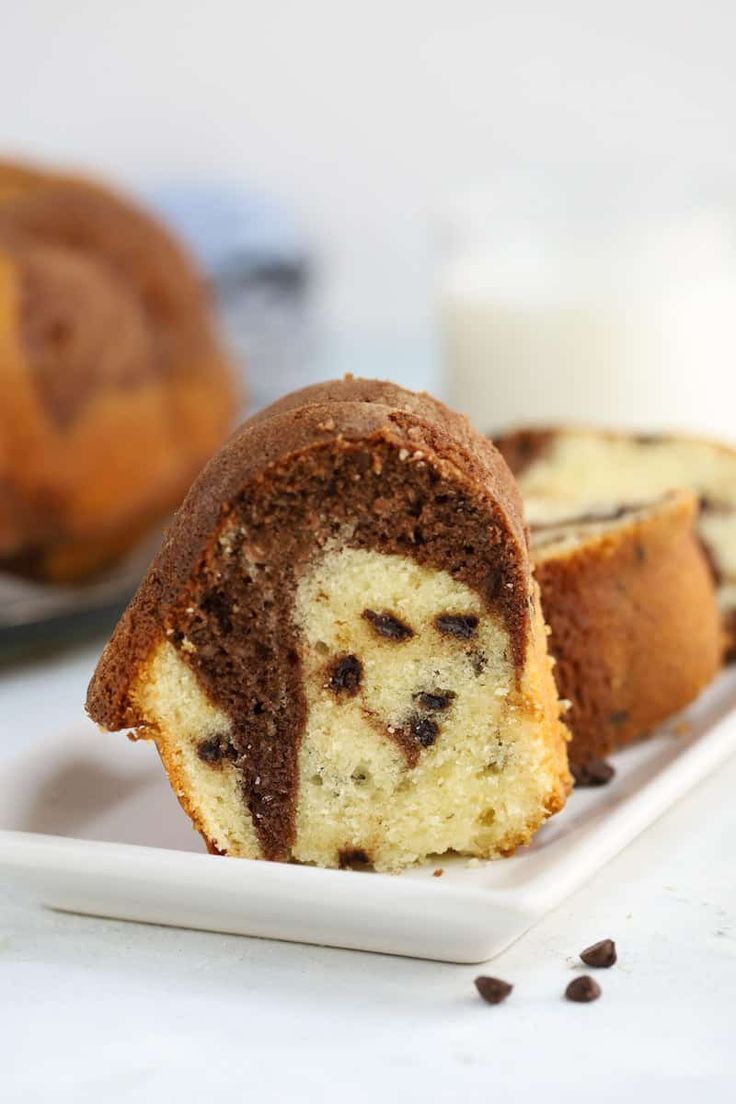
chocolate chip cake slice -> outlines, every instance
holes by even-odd
[[[581,767],[650,732],[653,727],[691,702],[716,673],[720,665],[722,644],[719,615],[711,573],[694,530],[698,502],[690,491],[672,492],[649,504],[623,505],[559,521],[531,524],[532,547],[544,614],[550,628],[550,650],[556,659],[555,674],[560,695],[571,703],[566,719],[573,735],[568,754],[574,767]]]
[[[177,796],[212,851],[232,855],[335,866],[366,865],[392,871],[447,850],[485,858],[505,854],[529,840],[544,819],[563,805],[569,788],[566,742],[535,584],[532,580],[518,491],[499,453],[462,419],[426,396],[416,396],[390,385],[349,379],[293,395],[244,425],[204,471],[187,497],[151,569],[104,652],[88,692],[88,712],[102,727],[154,739]]]
[[[677,487],[691,489],[700,503],[697,530],[713,571],[730,659],[736,658],[736,449],[715,441],[676,435],[638,435],[579,428],[524,428],[494,439],[520,483],[530,524],[549,522],[616,503],[653,498]]]

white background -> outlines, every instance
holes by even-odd
[[[381,355],[396,360],[396,376],[412,357],[427,365],[435,352],[432,305],[437,216],[458,193],[483,191],[499,169],[538,163],[560,166],[573,177],[580,163],[610,166],[610,177],[644,175],[653,164],[699,180],[736,178],[736,6],[729,0],[540,0],[375,0],[371,3],[285,0],[130,0],[119,4],[83,0],[4,0],[0,48],[0,148],[89,167],[135,187],[181,178],[218,176],[259,185],[295,206],[324,256],[324,318],[337,365],[359,371],[374,369]]]

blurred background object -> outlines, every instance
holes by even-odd
[[[241,186],[218,184],[215,179],[211,184],[189,185],[178,183],[159,188],[150,198],[155,208],[193,252],[207,278],[223,336],[240,377],[240,415],[257,410],[287,392],[319,379],[315,329],[312,308],[313,265],[308,244],[290,212],[274,199]]]
[[[195,254],[215,293],[221,338],[247,374],[250,409],[304,383],[352,372],[433,390],[468,410],[483,429],[534,418],[706,429],[734,438],[734,229],[736,189],[736,69],[732,61],[736,6],[723,2],[621,0],[615,6],[578,0],[503,3],[499,0],[408,0],[361,7],[328,0],[302,5],[285,0],[213,0],[207,5],[141,0],[114,7],[78,0],[65,6],[62,20],[53,0],[26,0],[4,20],[0,92],[7,107],[0,122],[0,152],[25,160],[82,168],[150,202]]]
[[[736,6],[723,0],[621,0],[615,5],[579,0],[513,0],[409,0],[358,5],[325,0],[300,5],[286,0],[213,0],[205,5],[162,0],[136,0],[112,7],[81,0],[65,5],[63,20],[53,0],[26,0],[4,20],[0,86],[6,106],[0,126],[1,146],[7,150],[89,168],[144,194],[172,181],[235,185],[271,197],[306,227],[320,275],[314,306],[320,346],[316,374],[326,377],[347,371],[392,377],[406,385],[438,386],[442,346],[436,314],[437,252],[433,227],[456,195],[492,190],[498,173],[543,165],[573,186],[581,164],[598,165],[614,185],[622,167],[635,179],[662,164],[698,185],[715,167],[736,193],[736,68],[733,64]]]
[[[158,223],[108,189],[88,179],[48,171],[16,162],[0,163],[0,445],[0,568],[6,600],[0,608],[0,630],[38,622],[47,589],[55,584],[78,584],[138,555],[139,547],[178,505],[196,473],[225,437],[233,418],[233,384],[214,328],[200,277],[181,248]],[[88,591],[88,601],[110,603],[110,585]],[[51,589],[48,616],[59,616],[59,600]],[[68,589],[63,599],[70,612],[78,608]],[[13,587],[7,576],[38,581]]]
[[[581,163],[573,177],[551,169],[498,174],[484,194],[459,200],[445,222],[440,294],[449,403],[471,415],[482,428],[494,430],[525,423],[602,423],[647,431],[677,427],[734,436],[732,405],[736,359],[736,198],[726,181],[670,171],[665,167],[620,166],[615,173]]]

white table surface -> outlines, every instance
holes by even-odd
[[[486,1006],[474,994],[473,979],[481,969],[56,914],[32,906],[0,886],[0,1097],[4,1102],[239,1101],[566,1101],[734,1101],[736,1091],[736,759],[690,794],[578,893],[486,968],[516,986],[503,1006]],[[8,756],[30,739],[43,739],[75,720],[97,648],[79,648],[68,656],[0,671],[0,756]],[[595,1005],[573,1005],[561,999],[582,947],[609,935],[619,946],[619,965],[596,974],[605,992]]]

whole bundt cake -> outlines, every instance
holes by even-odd
[[[155,739],[175,793],[212,851],[253,858],[395,870],[440,852],[497,857],[528,841],[542,822],[563,805],[569,788],[565,726],[561,723],[536,584],[531,575],[520,497],[502,457],[467,422],[427,396],[417,396],[387,384],[348,379],[298,392],[245,424],[206,467],[182,506],[159,554],[101,658],[88,692],[87,711],[103,728]]]
[[[8,164],[0,166],[0,569],[59,580],[83,577],[119,556],[155,521],[172,510],[180,501],[198,470],[224,438],[234,410],[230,372],[215,337],[203,287],[186,254],[158,223],[110,191],[88,181]]]

